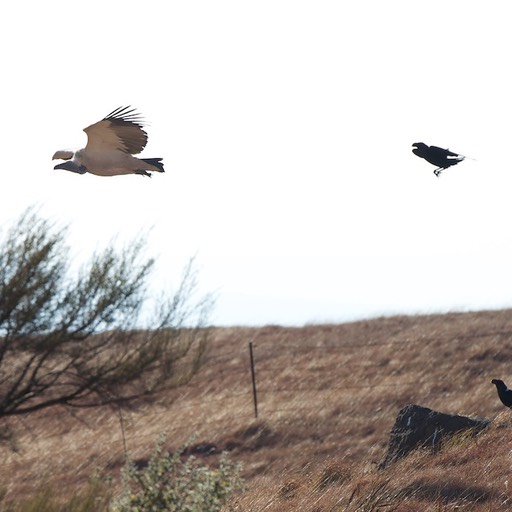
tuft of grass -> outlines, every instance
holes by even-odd
[[[85,489],[77,493],[72,491],[63,494],[62,490],[57,492],[54,484],[47,482],[40,485],[31,497],[14,501],[6,501],[6,492],[0,493],[0,512],[108,512],[111,501],[111,495],[109,486],[101,482],[99,478],[93,478],[88,484]]]
[[[298,480],[288,480],[280,487],[278,493],[279,493],[279,497],[288,500],[292,499],[296,497],[301,485]]]
[[[348,500],[346,508],[346,512],[373,512],[383,510],[392,511],[398,509],[407,493],[402,489],[395,489],[392,482],[391,478],[376,478],[364,487],[357,485]]]
[[[350,479],[350,473],[346,467],[339,463],[331,463],[322,469],[319,477],[315,485],[316,488],[323,491],[326,487],[336,485],[340,485],[344,483]]]

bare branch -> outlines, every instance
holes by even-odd
[[[170,296],[162,293],[150,324],[141,329],[141,313],[147,304],[147,282],[154,265],[154,260],[143,258],[144,239],[117,252],[112,246],[95,255],[74,277],[69,274],[68,250],[64,243],[65,229],[58,229],[29,209],[0,242],[0,416],[23,414],[55,405],[86,407],[116,403],[127,404],[167,388],[182,384],[199,368],[208,345],[209,333],[206,324],[213,301],[211,297],[195,298],[197,282],[192,259],[186,268],[176,293]]]

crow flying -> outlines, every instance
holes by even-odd
[[[498,395],[502,403],[507,407],[512,407],[512,390],[508,388],[502,380],[498,379],[492,379],[491,383],[496,385],[497,391],[498,391]]]
[[[142,159],[132,156],[139,153],[145,148],[148,138],[147,134],[143,128],[142,119],[137,112],[129,107],[120,107],[109,114],[102,120],[84,129],[88,138],[86,147],[77,151],[58,151],[54,154],[53,159],[64,159],[63,163],[56,165],[53,169],[62,169],[81,174],[90,173],[101,176],[109,176],[129,174],[137,174],[151,177],[150,172],[165,172],[161,158],[148,158]]]
[[[428,146],[421,142],[413,143],[413,153],[418,156],[426,160],[438,168],[433,171],[436,176],[439,176],[441,172],[449,167],[457,164],[462,161],[466,157],[450,151],[436,146]]]

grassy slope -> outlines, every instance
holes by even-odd
[[[171,447],[177,447],[195,431],[197,443],[213,443],[218,450],[231,449],[233,457],[243,461],[249,490],[233,505],[236,511],[284,511],[371,510],[372,503],[399,503],[399,510],[439,510],[463,504],[465,510],[508,510],[510,451],[512,435],[507,426],[510,413],[498,402],[491,378],[512,379],[512,311],[490,312],[387,318],[336,325],[317,325],[300,328],[218,328],[206,365],[188,386],[124,415],[125,443],[134,458],[146,459],[160,432],[167,431]],[[29,496],[44,478],[54,481],[63,492],[72,492],[96,470],[116,475],[124,460],[123,437],[118,415],[110,410],[64,411],[57,409],[11,421],[18,434],[14,451],[3,446],[0,479],[12,497]],[[399,409],[412,402],[445,412],[496,418],[493,427],[475,442],[461,439],[437,455],[419,454],[382,473],[375,470],[385,453],[389,433]],[[259,400],[259,419],[254,419],[248,358],[248,341],[254,342]]]

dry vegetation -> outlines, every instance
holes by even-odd
[[[57,408],[8,420],[17,436],[2,446],[1,484],[11,499],[30,496],[46,479],[63,493],[74,493],[94,472],[117,477],[125,459],[125,446],[134,459],[146,460],[160,432],[166,432],[174,448],[196,433],[192,451],[213,462],[222,450],[229,450],[233,459],[242,461],[248,490],[231,503],[231,511],[314,511],[394,509],[401,511],[444,510],[506,511],[512,506],[512,486],[509,478],[512,455],[511,413],[499,403],[491,378],[512,379],[512,310],[491,312],[384,318],[337,325],[313,325],[300,328],[269,326],[261,328],[216,328],[206,364],[188,385],[160,397],[158,401],[123,413],[124,437],[118,412],[110,409],[65,410]],[[444,412],[495,418],[492,426],[475,440],[459,437],[435,455],[419,452],[384,471],[376,470],[387,449],[388,435],[400,408],[412,402]],[[248,348],[249,341],[254,343],[260,417],[254,418]]]

